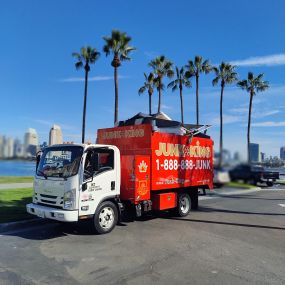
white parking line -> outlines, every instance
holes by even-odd
[[[279,206],[284,207],[285,207],[285,204],[278,204]]]

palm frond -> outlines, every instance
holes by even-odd
[[[146,89],[145,85],[144,87],[143,85],[141,88],[140,87],[138,91],[139,95],[140,95],[144,93]]]
[[[136,50],[136,48],[128,45],[131,40],[131,36],[130,38],[125,32],[122,32],[118,30],[112,30],[111,35],[111,37],[106,37],[108,36],[103,37],[105,44],[103,48],[103,50],[107,57],[111,53],[115,55],[116,54],[121,61],[131,60],[130,56],[129,55],[132,51]]]
[[[217,85],[220,79],[218,76],[216,77],[212,80],[212,85],[215,86]]]
[[[76,61],[75,66],[76,70],[78,70],[82,68],[83,66],[83,62],[81,61],[77,62]]]

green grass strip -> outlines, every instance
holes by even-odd
[[[33,177],[31,176],[0,176],[0,184],[17,183],[26,183],[33,182]]]
[[[0,223],[3,223],[16,221],[28,219],[34,217],[26,212],[26,204],[32,202],[32,196],[33,192],[32,188],[22,188],[18,189],[14,189],[0,190]]]
[[[256,188],[256,186],[254,185],[242,183],[236,182],[230,182],[226,184],[227,187],[238,188],[245,189],[249,189]]]

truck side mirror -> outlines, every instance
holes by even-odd
[[[38,168],[39,164],[42,153],[43,152],[38,152],[36,158],[36,171]]]
[[[87,184],[93,181],[93,177],[89,178],[83,182],[82,187],[82,191],[86,191],[87,189]]]

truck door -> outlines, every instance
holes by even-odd
[[[103,148],[92,148],[88,150],[85,157],[84,166],[83,181],[79,197],[79,216],[86,215],[90,215],[94,214],[97,207],[105,198],[109,197],[113,197],[119,194],[120,190],[120,186],[117,182],[117,170],[115,166],[117,158],[113,149],[105,147]]]

